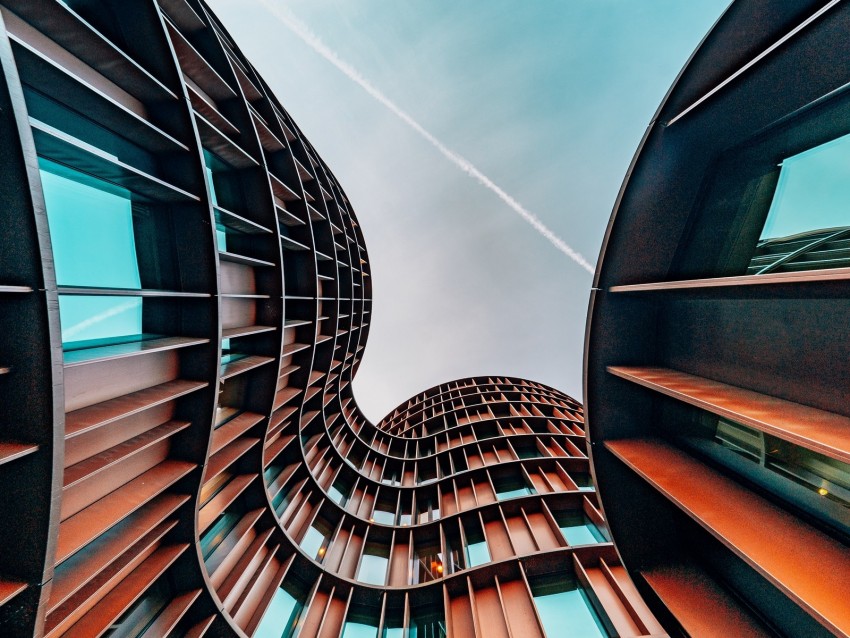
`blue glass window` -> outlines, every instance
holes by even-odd
[[[294,634],[304,603],[304,597],[298,590],[285,582],[275,593],[270,605],[257,629],[253,638],[291,638]]]
[[[550,638],[604,638],[608,636],[599,617],[591,605],[585,593],[574,581],[559,576],[532,584],[532,591],[536,607],[546,634]]]
[[[557,518],[560,529],[569,546],[573,546],[606,542],[604,537],[594,523],[591,522],[583,512],[577,511],[573,512],[568,512],[558,515]]]
[[[130,193],[104,181],[41,158],[39,164],[55,262],[58,285],[137,289],[141,287],[134,236],[132,203]]]
[[[308,529],[300,543],[301,549],[309,556],[321,562],[325,555],[329,539],[329,531],[320,529],[325,527],[320,522],[316,521]]]
[[[357,576],[357,580],[366,583],[377,585],[384,585],[386,581],[386,577],[388,564],[388,557],[386,549],[378,546],[370,545],[365,550],[362,556]]]
[[[493,482],[498,500],[504,500],[521,496],[529,495],[535,493],[533,489],[529,487],[523,477],[518,474],[513,475],[508,475],[500,477],[494,477]]]

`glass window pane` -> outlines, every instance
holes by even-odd
[[[376,509],[373,514],[373,519],[375,522],[387,525],[392,525],[394,521],[394,512],[380,509]]]
[[[285,582],[284,585],[276,591],[271,603],[255,633],[253,638],[290,638],[293,634],[304,603],[295,596],[299,593],[294,589],[290,592]]]
[[[535,604],[546,634],[548,638],[606,638],[608,635],[585,593],[571,580],[564,579],[559,576],[531,585]]]
[[[377,627],[366,624],[355,622],[346,622],[343,629],[342,638],[377,638]]]
[[[557,516],[558,523],[564,537],[570,546],[600,543],[605,542],[605,538],[598,529],[586,516],[583,512],[577,511],[573,512],[566,512]]]
[[[80,342],[142,335],[142,299],[137,297],[95,296],[77,296],[59,295],[59,305],[62,341],[64,345]]]
[[[328,539],[328,534],[317,529],[317,524],[315,521],[305,534],[300,543],[301,549],[309,556],[321,562],[326,552]]]
[[[491,559],[486,542],[482,541],[471,543],[467,546],[467,559],[469,567],[475,567],[490,562]]]
[[[814,230],[850,227],[850,135],[846,135],[788,158],[782,162],[779,179],[765,224],[760,239],[772,239],[805,233]]]
[[[782,163],[778,181],[770,207],[749,271],[755,274],[850,266],[850,193],[850,136],[844,136],[787,158]]]
[[[370,584],[381,585],[385,584],[388,564],[388,557],[377,554],[377,549],[367,548],[362,557],[357,577],[359,581]]]
[[[527,484],[523,477],[518,474],[499,477],[494,477],[493,482],[498,500],[503,500],[511,498],[533,494],[534,492]]]
[[[132,203],[129,192],[98,179],[41,158],[39,165],[55,262],[58,285],[139,289],[141,285],[134,236]]]

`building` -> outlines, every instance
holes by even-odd
[[[658,635],[660,629],[619,564],[589,478],[581,406],[565,395],[535,383],[496,377],[456,381],[422,393],[375,426],[361,415],[349,386],[367,340],[371,308],[370,270],[361,230],[340,185],[207,7],[196,0],[104,1],[1,0],[0,42],[0,202],[0,624],[2,636],[282,636],[483,637],[560,635],[563,627],[586,628],[586,635]]]
[[[645,600],[670,634],[700,636],[850,636],[850,400],[850,348],[848,344],[850,272],[850,94],[850,8],[845,2],[734,1],[691,58],[654,117],[621,190],[602,250],[590,306],[585,356],[586,406],[592,460],[605,513],[624,562]]]

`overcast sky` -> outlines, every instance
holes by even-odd
[[[724,0],[388,0],[287,0],[274,7],[275,0],[207,0],[339,180],[354,207],[364,234],[373,272],[374,306],[369,342],[353,388],[364,414],[376,421],[413,394],[454,378],[477,375],[511,375],[547,383],[581,400],[582,348],[591,275],[459,164],[466,160],[593,265],[623,176],[652,115],[681,67],[728,3]],[[334,56],[398,108],[396,113],[339,69],[285,25],[299,20]],[[412,124],[434,136],[428,140]]]

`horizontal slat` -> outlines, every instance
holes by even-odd
[[[103,151],[33,118],[29,118],[37,149],[39,155],[89,174],[153,200],[167,202],[195,202],[200,201],[199,197],[125,163]]]
[[[61,3],[57,6],[47,0],[33,0],[16,5],[15,12],[37,29],[78,57],[126,91],[143,100],[176,100],[177,96],[146,70],[69,7]]]
[[[91,579],[144,537],[190,499],[190,495],[163,494],[138,510],[97,539],[83,552],[77,553],[58,567],[55,572],[47,612],[51,613]]]
[[[11,285],[0,285],[0,293],[8,293],[12,294],[25,293],[32,292],[32,288],[27,286]]]
[[[171,520],[160,524],[146,534],[133,546],[125,545],[124,550],[91,579],[77,587],[71,596],[67,598],[62,604],[54,606],[51,599],[52,610],[47,617],[46,626],[48,636],[59,635],[82,618],[117,586],[126,577],[147,559],[161,546],[162,540],[168,532],[176,526],[177,521]]]
[[[281,245],[285,250],[300,251],[310,251],[309,247],[299,242],[284,235],[280,235]]]
[[[172,460],[168,460],[148,471],[64,521],[60,524],[56,552],[56,563],[60,563],[169,487],[196,467],[193,463]]]
[[[70,438],[96,428],[143,411],[208,386],[207,382],[179,380],[174,380],[71,412],[66,415],[66,438]]]
[[[827,628],[840,635],[850,633],[850,607],[846,603],[846,592],[850,591],[850,553],[844,545],[681,451],[660,440],[610,440],[604,444],[612,453],[729,549]]]
[[[253,326],[235,327],[222,330],[222,338],[230,339],[258,334],[277,330],[274,326],[253,325]]]
[[[57,96],[65,100],[71,107],[95,120],[101,125],[133,140],[140,146],[154,153],[188,151],[186,146],[150,122],[58,63],[14,35],[9,36],[15,44],[15,59],[25,83],[46,95]]]
[[[222,364],[220,374],[222,380],[228,379],[245,372],[259,367],[274,361],[272,357],[266,357],[253,355],[247,356],[237,360]]]
[[[245,234],[261,234],[272,233],[275,232],[264,226],[226,209],[223,208],[218,205],[214,205],[213,208],[216,222],[223,227]]]
[[[159,549],[143,563],[117,585],[114,590],[101,601],[65,634],[65,638],[90,638],[101,635],[117,619],[144,593],[189,546],[186,544],[163,547]]]
[[[283,201],[293,201],[301,199],[300,195],[282,180],[269,171],[268,175],[270,176],[272,185],[273,193]]]
[[[249,168],[258,165],[258,161],[254,158],[237,143],[197,111],[195,115],[198,126],[198,131],[204,147],[219,156],[234,168]]]
[[[211,97],[205,94],[204,90],[199,86],[188,76],[184,74],[183,76],[188,92],[191,104],[195,112],[199,114],[213,124],[221,131],[229,135],[239,135],[240,131],[219,109]]]
[[[221,426],[215,429],[213,433],[210,451],[210,455],[217,453],[227,445],[246,432],[258,423],[264,418],[263,415],[250,412],[244,412]]]
[[[102,296],[162,297],[171,298],[209,298],[212,296],[208,293],[185,292],[149,289],[131,289],[111,288],[58,286],[58,294],[63,295]]]
[[[219,474],[243,455],[260,440],[257,438],[242,438],[232,443],[217,453],[211,456],[207,464],[204,476],[204,484]]]
[[[38,445],[30,444],[26,444],[15,442],[0,442],[0,465],[13,461],[37,451],[38,449]]]
[[[648,283],[612,286],[609,290],[614,293],[641,293],[675,291],[693,292],[721,288],[738,287],[765,286],[781,284],[802,284],[806,283],[850,281],[850,268],[835,268],[816,271],[771,273],[763,275],[751,275]]]
[[[84,349],[64,351],[64,363],[66,368],[114,359],[141,355],[204,344],[210,341],[205,338],[179,337],[164,337]]]
[[[192,423],[185,421],[169,421],[91,457],[77,463],[65,469],[63,477],[63,489],[71,488],[78,482],[91,479],[97,474],[124,461],[150,447],[189,427]]]
[[[237,97],[237,94],[221,76],[170,21],[166,20],[169,35],[178,58],[181,69],[188,75],[214,100],[226,100]]]
[[[258,259],[228,252],[220,252],[219,256],[221,260],[255,267],[273,267],[275,263]]]
[[[174,596],[166,607],[158,614],[156,618],[145,630],[145,635],[152,637],[166,637],[173,630],[201,593],[201,589],[197,589]]]
[[[203,534],[207,529],[216,519],[253,481],[258,476],[255,473],[238,475],[233,478],[211,499],[198,511],[198,529],[200,534]]]
[[[283,346],[281,351],[281,355],[285,357],[309,348],[311,344],[299,343],[292,343]]]
[[[0,579],[0,606],[4,605],[27,588],[27,584],[23,582],[18,582],[4,579]]]
[[[664,567],[641,572],[642,577],[689,635],[704,638],[727,638],[731,636],[738,638],[766,638],[773,635],[762,627],[731,594],[726,591],[705,573],[694,567]],[[710,601],[710,613],[707,613],[706,601]]]
[[[615,375],[681,401],[759,430],[846,463],[850,463],[850,418],[681,372],[663,368],[645,368],[610,366],[607,371]]]

